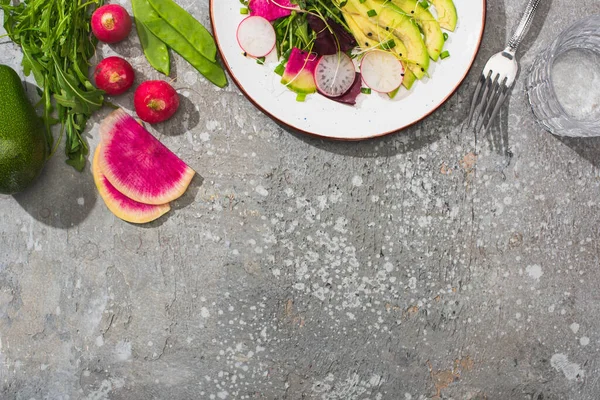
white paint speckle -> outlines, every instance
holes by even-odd
[[[268,196],[269,192],[262,186],[260,186],[260,185],[256,187],[255,190],[258,194],[265,197]]]
[[[77,200],[77,202],[79,206],[83,206],[85,203],[85,199],[83,197],[79,197]]]
[[[508,197],[505,197],[503,201],[505,205],[511,205],[512,203],[512,198],[510,196],[506,196]]]
[[[132,346],[130,342],[125,340],[118,342],[115,347],[115,352],[116,358],[120,361],[126,361],[130,359],[131,359],[132,353]]]
[[[543,274],[543,273],[542,269],[540,265],[529,265],[525,268],[527,273],[532,279],[539,280]]]
[[[582,336],[579,341],[581,346],[585,346],[589,345],[590,341],[589,337],[585,336]]]
[[[202,142],[205,142],[210,140],[210,134],[207,132],[203,132],[199,134],[199,137]]]
[[[272,274],[277,277],[281,275],[281,272],[279,268],[275,268],[272,270]]]
[[[97,336],[95,340],[95,343],[97,347],[100,347],[104,345],[104,340],[102,335],[98,336]]]
[[[408,285],[410,289],[416,289],[417,285],[417,278],[415,277],[411,277],[410,279],[409,277]]]
[[[569,362],[567,356],[563,354],[559,353],[553,355],[550,360],[552,367],[558,371],[563,373],[565,377],[569,380],[573,380],[580,379],[584,377],[584,372],[578,364]]]
[[[210,317],[210,313],[208,309],[206,307],[202,307],[200,313],[203,318],[208,318]]]
[[[358,187],[362,186],[363,182],[363,181],[362,177],[358,176],[354,176],[352,179],[352,185],[356,187]]]
[[[570,326],[570,328],[574,334],[577,334],[578,330],[579,332],[580,326],[578,323],[572,323]]]

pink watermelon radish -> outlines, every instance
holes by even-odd
[[[101,170],[111,184],[119,191],[128,197],[139,202],[149,204],[165,204],[181,196],[190,184],[195,172],[142,126],[131,116],[120,108],[107,116],[100,126],[100,133],[102,145],[98,162]]]
[[[314,54],[306,52],[294,47],[291,52],[284,71],[281,82],[294,92],[301,94],[309,94],[317,91],[317,87],[314,78],[314,73],[319,60],[318,56]]]
[[[246,18],[238,25],[237,34],[236,34],[239,46],[249,55],[258,58],[268,55],[274,48],[276,44],[276,34],[274,29],[270,22],[263,17],[259,16],[251,16]]]
[[[150,222],[158,218],[170,210],[170,204],[152,205],[137,202],[129,198],[117,190],[108,180],[102,172],[99,163],[102,144],[99,144],[94,154],[92,165],[93,178],[100,195],[108,208],[115,216],[125,221],[133,223],[145,223]]]
[[[248,6],[250,11],[250,15],[263,17],[270,21],[273,21],[277,19],[291,15],[292,9],[297,8],[297,5],[293,4],[288,0],[250,0]]]

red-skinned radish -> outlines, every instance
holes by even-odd
[[[237,39],[238,43],[244,52],[253,57],[257,58],[266,56],[274,49],[276,42],[276,36],[274,28],[268,20],[260,16],[250,16],[241,21],[237,29]]]
[[[404,69],[401,63],[392,53],[382,50],[371,50],[365,54],[361,61],[360,68],[362,78],[365,84],[373,90],[382,93],[390,93],[399,87],[402,83],[404,75]]]
[[[134,94],[134,106],[137,114],[141,120],[150,123],[157,123],[165,121],[172,117],[179,107],[179,97],[177,93],[170,84],[161,80],[146,81],[139,85]]]
[[[355,80],[356,75],[354,63],[350,57],[344,53],[340,53],[322,56],[319,61],[315,69],[314,76],[318,91],[328,97],[339,97],[346,93],[352,86]]]
[[[104,59],[98,64],[94,72],[94,80],[97,87],[110,95],[118,95],[123,93],[131,87],[134,81],[135,73],[132,67],[127,61],[120,57],[112,56]]]
[[[132,20],[126,9],[117,4],[108,4],[98,8],[93,14],[91,18],[91,28],[94,35],[101,41],[107,43],[115,43],[124,40],[130,33],[132,26]]]

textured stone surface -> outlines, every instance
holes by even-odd
[[[599,369],[600,305],[596,291],[600,280],[600,232],[598,228],[600,140],[558,140],[535,125],[524,95],[524,73],[491,136],[476,143],[472,134],[460,132],[476,78],[487,58],[503,47],[523,6],[520,0],[489,1],[485,39],[473,71],[455,95],[428,119],[400,133],[361,143],[332,143],[287,132],[256,110],[233,85],[218,91],[176,56],[173,75],[184,102],[175,120],[154,127],[159,138],[199,172],[189,191],[174,204],[172,213],[142,228],[115,219],[97,196],[89,169],[80,175],[64,164],[62,154],[55,155],[34,187],[18,196],[0,196],[0,399],[317,399],[338,400],[413,399],[600,399]],[[600,4],[593,0],[544,2],[520,56],[524,71],[564,26],[589,13],[600,13]],[[140,81],[155,77],[132,34],[128,43],[99,47],[99,55],[120,54],[132,59]],[[18,67],[20,51],[2,38],[0,61]],[[179,2],[208,26],[207,0]],[[98,142],[98,121],[109,112],[105,109],[90,123],[87,138],[93,149]],[[121,96],[114,101],[131,111],[131,96]]]

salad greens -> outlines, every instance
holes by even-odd
[[[103,4],[103,0],[26,0],[16,6],[10,6],[10,0],[0,0],[0,6],[4,12],[3,25],[12,41],[20,45],[23,53],[22,65],[26,76],[33,74],[36,82],[42,88],[40,93],[43,106],[43,117],[46,127],[48,145],[53,154],[63,135],[66,136],[65,152],[67,157],[67,163],[79,171],[83,170],[89,149],[83,137],[83,133],[87,122],[92,113],[101,108],[104,102],[104,92],[94,87],[88,78],[88,61],[94,54],[97,41],[90,33],[90,18],[94,10]],[[59,139],[54,146],[50,127],[56,124],[61,126]]]

